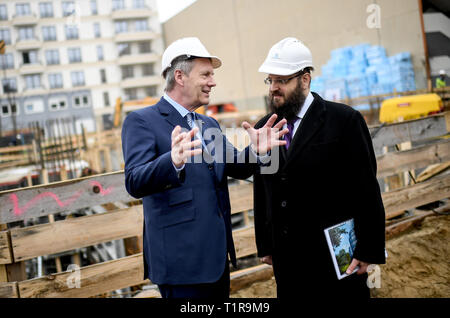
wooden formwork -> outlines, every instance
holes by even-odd
[[[80,268],[80,287],[75,288],[67,283],[73,273],[64,271],[41,277],[27,279],[17,273],[23,270],[23,262],[36,257],[72,250],[100,243],[115,240],[142,236],[142,205],[132,205],[127,203],[136,201],[125,191],[123,170],[112,173],[104,174],[15,190],[0,192],[0,224],[7,224],[62,212],[68,212],[92,206],[120,202],[127,207],[105,213],[66,219],[59,221],[31,226],[8,228],[3,225],[0,232],[0,297],[91,297],[127,287],[150,283],[142,280],[143,274],[142,253],[138,252],[129,256]],[[445,113],[427,118],[380,127],[371,127],[370,131],[373,135],[373,143],[377,154],[378,170],[378,178],[383,179],[390,175],[423,168],[435,164],[447,164],[450,160],[450,139],[447,138],[450,125],[449,114]],[[386,218],[390,225],[387,229],[387,237],[407,228],[434,212],[422,212],[397,221],[391,219],[397,217],[407,210],[415,212],[417,207],[441,200],[447,200],[450,195],[450,174],[443,171],[439,175],[418,183],[406,184],[401,188],[381,193],[386,212]],[[229,185],[232,214],[245,213],[253,208],[253,191],[250,182]],[[233,231],[238,258],[256,254],[256,249],[253,226],[247,215],[245,227]],[[254,267],[231,273],[231,289],[236,290],[245,286],[256,279],[265,279],[272,276],[271,266],[259,265]],[[388,147],[408,141],[414,142],[410,150],[387,152],[382,147]],[[423,143],[416,147],[414,143],[426,139],[428,143]]]

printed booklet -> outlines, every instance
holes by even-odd
[[[335,225],[328,228],[324,230],[330,252],[336,272],[337,276],[339,280],[345,277],[349,276],[346,271],[350,264],[353,257],[353,253],[357,242],[354,230],[354,221],[355,220],[351,219],[344,222]],[[352,273],[353,274],[359,269],[358,265]]]

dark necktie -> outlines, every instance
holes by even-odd
[[[287,143],[286,144],[286,149],[288,149],[292,141],[293,135],[294,125],[299,118],[299,117],[296,116],[296,117],[292,119],[287,122],[287,127],[289,131],[286,135],[285,133],[285,139]]]

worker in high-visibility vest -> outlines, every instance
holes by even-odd
[[[446,74],[445,70],[440,70],[438,79],[437,77],[436,80],[436,88],[441,88],[446,87]]]

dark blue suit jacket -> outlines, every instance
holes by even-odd
[[[154,284],[193,284],[215,282],[222,276],[228,251],[232,264],[236,262],[234,245],[231,231],[230,206],[227,180],[228,176],[241,179],[248,178],[257,168],[257,164],[217,163],[203,160],[202,156],[193,159],[193,163],[187,163],[178,178],[171,160],[171,133],[176,125],[189,129],[187,122],[172,105],[162,98],[157,104],[131,113],[125,119],[122,131],[122,140],[125,163],[125,182],[127,191],[134,197],[143,199],[144,213],[144,278],[149,277]],[[248,147],[240,153],[221,134],[215,138],[216,152],[220,148],[225,155],[227,147],[236,163],[239,156],[246,156],[247,161],[250,154]],[[203,125],[202,129],[214,127],[219,129],[218,122],[209,117],[197,114]]]

